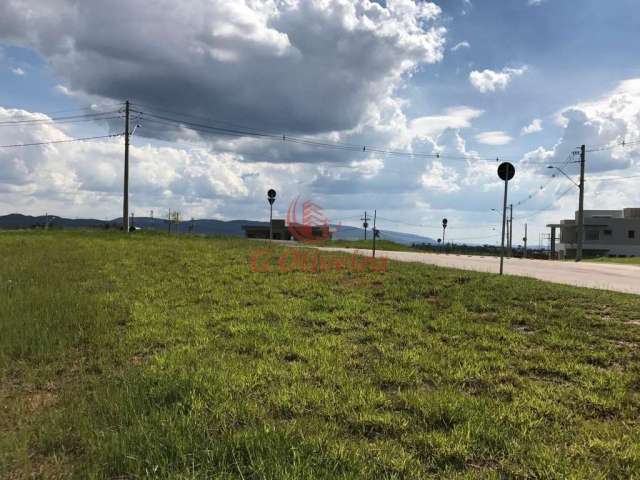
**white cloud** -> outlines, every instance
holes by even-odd
[[[26,73],[22,68],[18,67],[14,68],[11,68],[11,72],[16,75],[19,76],[24,76]]]
[[[594,150],[587,153],[587,171],[593,174],[614,170],[623,170],[640,166],[640,145],[633,143],[624,147],[619,145],[622,141],[631,142],[640,140],[640,77],[620,82],[616,88],[595,100],[581,103],[565,108],[556,115],[556,122],[564,128],[562,136],[553,149],[548,151],[541,147],[536,151],[545,152],[544,159],[559,162],[566,160],[569,154],[583,144],[587,145],[587,150]]]
[[[412,133],[418,138],[424,139],[436,137],[449,128],[456,129],[467,128],[471,126],[471,121],[482,115],[484,111],[466,106],[459,106],[446,109],[444,113],[439,115],[419,117],[412,120],[409,127]]]
[[[451,51],[455,51],[454,52],[462,48],[470,48],[470,43],[467,41],[461,41],[451,48]]]
[[[502,131],[488,131],[475,135],[475,138],[478,142],[483,144],[496,146],[501,145],[505,145],[511,142],[513,140],[509,135]]]
[[[93,216],[101,214],[116,216],[121,204],[122,172],[122,138],[107,140],[61,144],[28,148],[4,149],[0,150],[0,163],[5,166],[0,172],[0,210],[39,213],[57,211],[69,216],[80,215]],[[205,208],[209,215],[222,216],[216,209],[226,201],[242,201],[250,203],[270,185],[285,187],[282,179],[289,179],[301,168],[296,166],[276,166],[267,164],[243,162],[236,154],[213,153],[205,148],[156,147],[148,144],[131,146],[131,175],[130,185],[132,204],[135,209],[181,207],[186,212],[193,203]],[[72,139],[65,129],[50,125],[31,125],[0,130],[0,144],[54,141]],[[45,115],[20,110],[0,108],[0,122],[14,119],[27,120],[42,120],[49,118]]]
[[[437,62],[443,59],[446,29],[435,23],[442,11],[435,3],[398,0],[388,2],[386,8],[369,0],[256,1],[252,0],[192,0],[188,5],[172,0],[156,0],[152,9],[145,0],[118,1],[117,7],[101,0],[32,0],[28,2],[0,2],[0,40],[36,49],[44,56],[64,84],[72,87],[73,91],[116,100],[134,97],[139,103],[158,104],[168,109],[203,116],[215,111],[216,117],[235,123],[268,126],[271,130],[312,134],[357,128],[371,107],[390,97],[420,65]],[[136,18],[134,29],[122,18]]]
[[[68,87],[61,84],[59,84],[55,86],[55,90],[63,95],[71,97],[77,96],[77,93],[72,91]]]
[[[504,68],[499,72],[487,69],[480,71],[474,70],[469,75],[469,79],[473,87],[482,93],[493,92],[497,90],[504,90],[514,77],[523,75],[527,70],[527,65],[520,68]]]
[[[421,180],[424,187],[430,190],[441,192],[451,193],[460,190],[458,183],[459,176],[456,170],[453,168],[445,166],[442,162],[437,160],[432,163],[427,171],[422,175]]]
[[[536,117],[529,125],[522,128],[520,133],[522,136],[531,134],[539,132],[543,130],[542,125],[542,121]]]

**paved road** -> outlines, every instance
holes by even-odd
[[[566,262],[510,258],[505,260],[504,274],[531,277],[546,281],[563,284],[640,294],[640,266],[602,263],[582,262]],[[451,255],[413,252],[378,251],[377,255],[404,262],[417,262],[446,267],[468,270],[499,273],[499,257],[485,256]],[[355,249],[333,248],[322,248],[322,250],[342,251],[353,253]],[[358,254],[371,255],[371,250],[355,250]]]

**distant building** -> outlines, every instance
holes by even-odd
[[[310,226],[298,224],[293,224],[291,229],[287,226],[285,220],[281,219],[273,219],[272,223],[273,239],[280,240],[295,240],[302,241],[325,240],[331,240],[334,230],[328,226]],[[245,233],[246,238],[264,239],[268,239],[270,230],[268,225],[247,225],[241,226]]]
[[[270,229],[268,224],[266,225],[247,225],[241,226],[245,233],[246,238],[269,239]],[[272,219],[272,225],[273,239],[282,240],[291,240],[292,236],[285,224],[285,220],[281,219]]]
[[[626,208],[622,210],[584,210],[584,225],[583,252],[584,256],[640,256],[640,208]],[[572,258],[576,256],[577,242],[577,223],[578,211],[573,219],[561,220],[559,224],[546,225],[551,228],[551,244],[552,254],[558,253],[559,258]],[[557,229],[560,230],[558,238],[556,234]],[[559,240],[556,246],[556,239]]]

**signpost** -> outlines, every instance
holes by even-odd
[[[269,241],[271,242],[273,238],[272,224],[273,210],[273,204],[275,201],[276,195],[276,191],[273,189],[269,189],[267,193],[268,201],[270,205],[270,212],[269,233]]]
[[[503,217],[502,222],[500,268],[500,275],[503,275],[503,269],[505,249],[505,234],[506,214],[508,190],[508,182],[515,176],[515,168],[510,162],[502,162],[498,168],[498,177],[504,181]]]
[[[447,218],[443,218],[442,221],[443,233],[442,238],[443,248],[445,245],[445,231],[447,227],[448,223],[448,222]]]

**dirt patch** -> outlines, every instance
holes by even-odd
[[[638,344],[631,342],[620,340],[613,340],[612,343],[616,346],[620,348],[629,348],[634,349],[638,348]]]
[[[528,334],[532,334],[536,331],[533,328],[527,325],[523,324],[514,324],[516,325],[512,325],[512,329],[521,333]]]
[[[42,392],[36,392],[28,395],[25,403],[30,414],[39,411],[52,405],[56,402],[57,396],[54,392],[48,391],[44,391]]]
[[[624,322],[624,323],[628,325],[633,325],[640,326],[640,320],[631,320]]]

